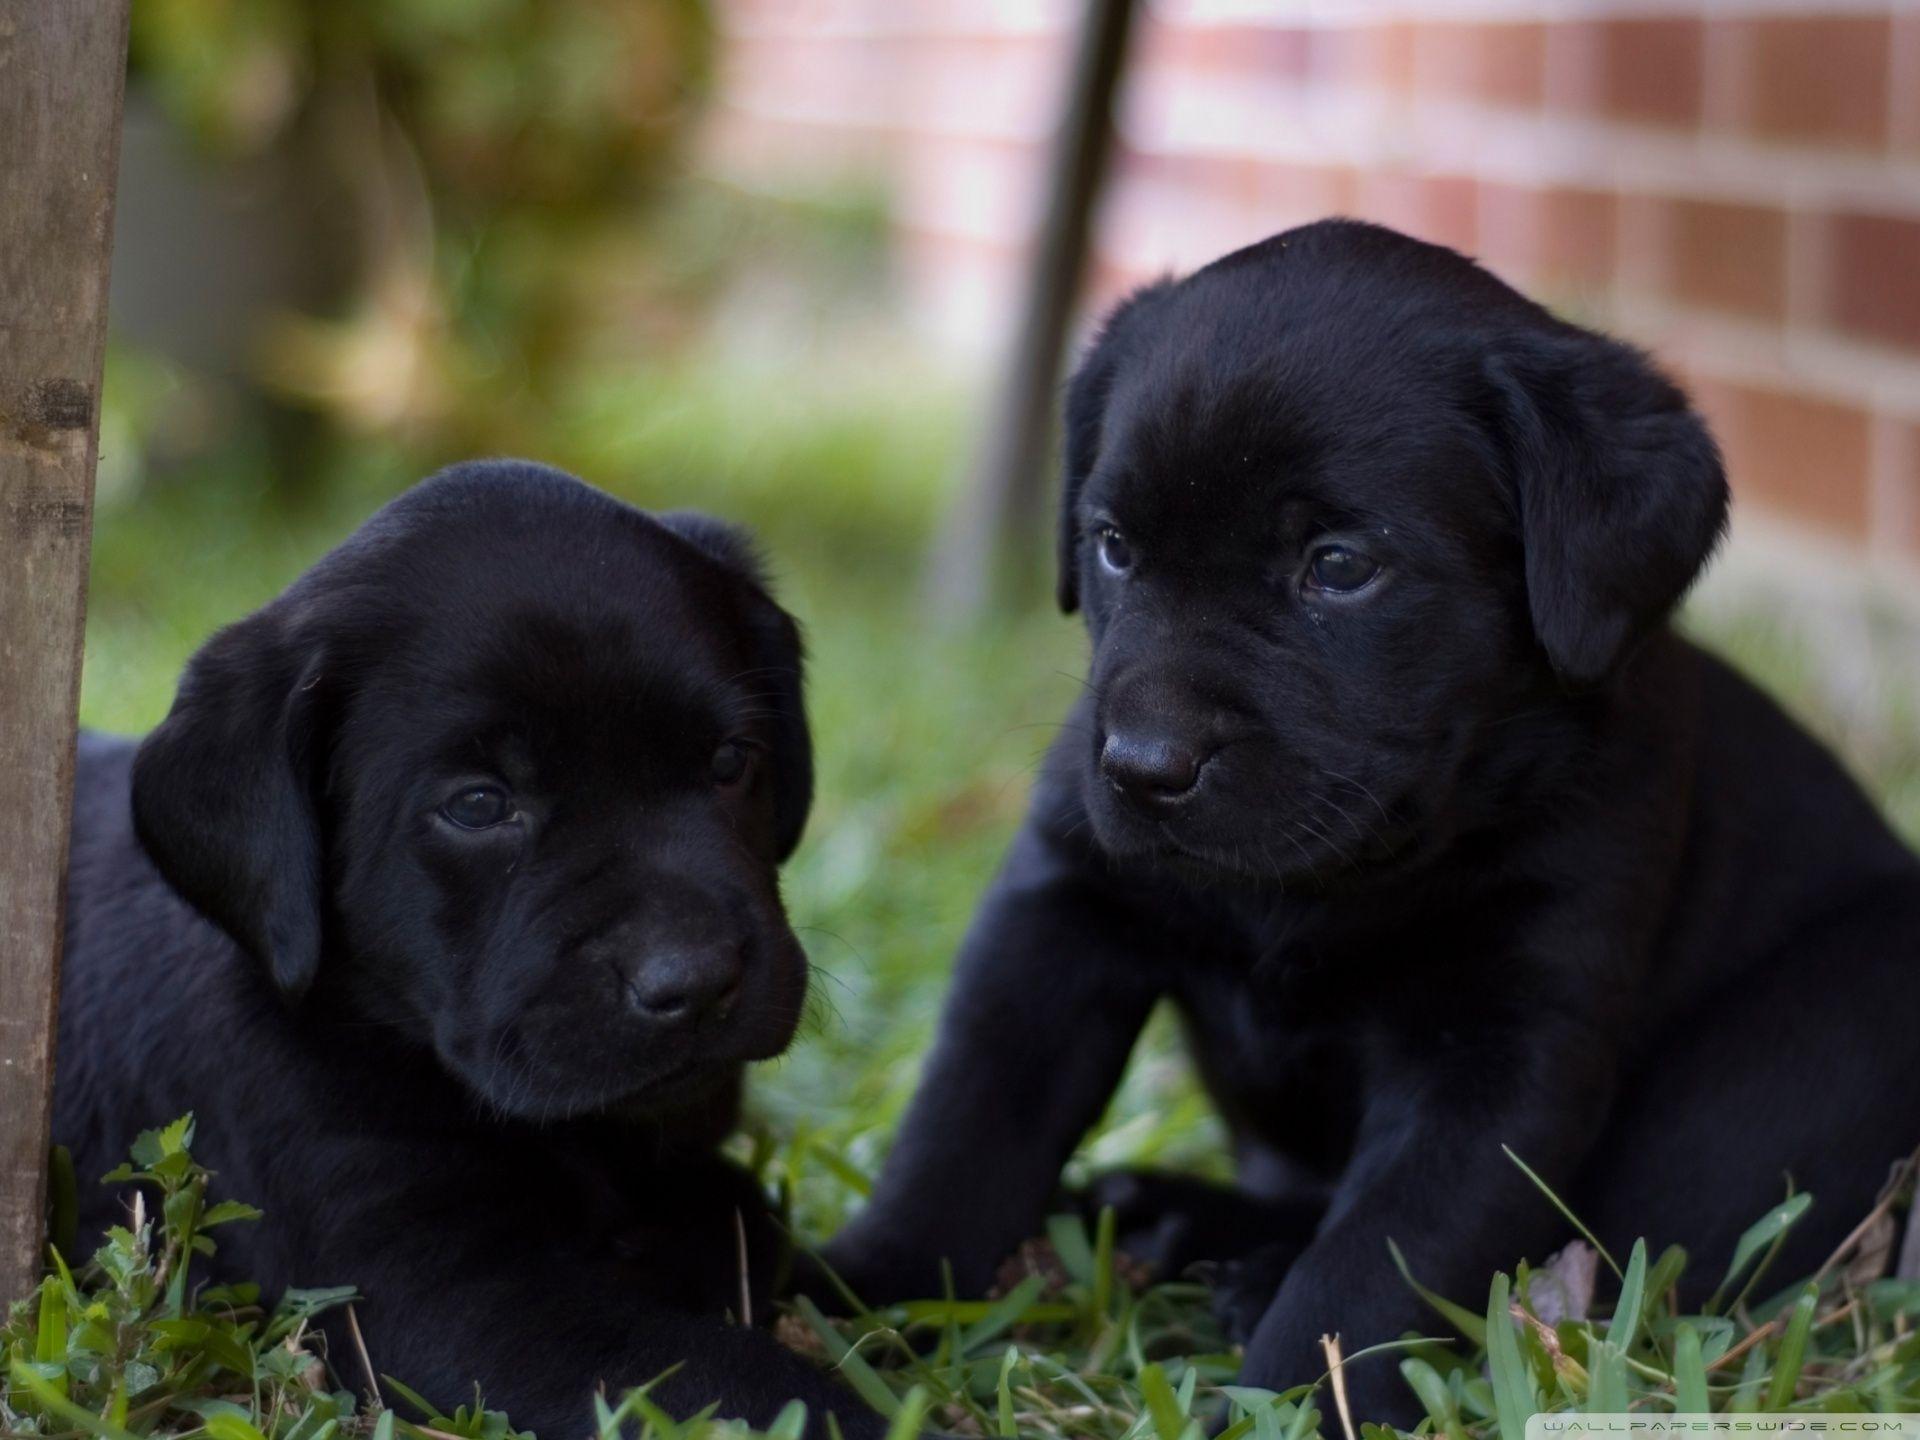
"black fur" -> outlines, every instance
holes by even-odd
[[[1819,1199],[1779,1260],[1779,1276],[1808,1271],[1868,1208],[1894,1161],[1920,1143],[1920,1072],[1910,1060],[1920,996],[1920,867],[1834,760],[1740,677],[1671,633],[1665,619],[1719,536],[1727,493],[1715,446],[1678,391],[1628,347],[1556,320],[1456,254],[1369,226],[1331,221],[1282,235],[1132,300],[1098,338],[1067,392],[1061,602],[1084,609],[1093,644],[1089,688],[1054,747],[1031,812],[966,941],[936,1050],[874,1195],[829,1258],[869,1299],[937,1291],[941,1255],[969,1291],[1040,1221],[1066,1156],[1107,1102],[1142,1022],[1163,996],[1180,1007],[1202,1075],[1231,1127],[1240,1183],[1228,1192],[1165,1174],[1109,1177],[1090,1198],[1118,1205],[1127,1242],[1165,1266],[1228,1261],[1221,1304],[1247,1343],[1243,1381],[1279,1388],[1323,1373],[1322,1332],[1340,1332],[1347,1354],[1433,1324],[1389,1260],[1391,1238],[1427,1285],[1471,1303],[1496,1268],[1545,1256],[1568,1227],[1500,1151],[1509,1144],[1611,1244],[1683,1242],[1709,1285],[1741,1232],[1794,1181]],[[1408,1421],[1418,1412],[1388,1356],[1351,1367],[1356,1412]]]
[[[756,1186],[715,1151],[735,1121],[743,1064],[784,1050],[799,1018],[808,971],[779,904],[775,866],[797,843],[810,801],[811,767],[796,626],[769,597],[740,534],[704,516],[648,516],[557,472],[516,462],[456,466],[392,503],[264,610],[214,636],[189,665],[170,715],[141,743],[85,737],[77,791],[56,1092],[56,1130],[87,1180],[120,1160],[137,1130],[191,1110],[221,1191],[262,1204],[265,1224],[223,1230],[219,1272],[267,1286],[355,1284],[371,1361],[448,1408],[469,1399],[475,1382],[522,1427],[557,1436],[589,1428],[595,1383],[616,1391],[683,1364],[655,1396],[681,1413],[708,1404],[764,1425],[794,1396],[859,1437],[882,1427],[850,1394],[769,1338],[726,1319],[743,1309],[735,1227],[745,1226],[755,1317],[763,1320],[781,1245]],[[465,830],[441,813],[447,798],[484,784],[512,797],[513,819]],[[85,1187],[91,1233],[121,1218],[112,1193]],[[720,784],[714,755],[732,737],[745,742],[742,774]],[[336,1320],[327,1333],[343,1380],[363,1379]]]

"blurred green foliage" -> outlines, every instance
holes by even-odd
[[[714,43],[702,0],[142,0],[133,9],[132,80],[199,147],[209,166],[241,162],[288,173],[329,229],[313,260],[336,277],[321,312],[258,315],[250,374],[264,397],[321,414],[332,429],[401,435],[427,456],[528,445],[538,409],[578,364],[658,333],[647,312],[664,305],[643,216],[671,179],[706,87]]]
[[[131,64],[176,119],[220,154],[256,153],[282,143],[297,126],[344,93],[368,88],[417,151],[435,197],[466,220],[507,210],[597,207],[643,180],[680,135],[707,75],[711,46],[709,19],[700,0],[143,0],[133,10]]]

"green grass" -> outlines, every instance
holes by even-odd
[[[1827,1416],[1920,1408],[1920,1281],[1879,1278],[1893,1235],[1881,1208],[1817,1275],[1778,1289],[1768,1263],[1809,1200],[1801,1194],[1762,1216],[1744,1236],[1704,1310],[1681,1314],[1670,1298],[1689,1257],[1636,1243],[1624,1262],[1576,1243],[1540,1267],[1493,1275],[1484,1307],[1469,1308],[1421,1290],[1435,1312],[1431,1336],[1396,1344],[1402,1374],[1427,1411],[1417,1430],[1456,1440],[1520,1440],[1532,1412],[1790,1411]],[[346,1288],[263,1297],[253,1285],[205,1287],[192,1269],[225,1225],[272,1222],[238,1200],[214,1198],[209,1175],[191,1158],[192,1118],[141,1135],[113,1183],[143,1182],[148,1197],[77,1275],[56,1249],[52,1272],[0,1327],[0,1433],[57,1440],[140,1440],[151,1435],[216,1440],[450,1440],[503,1440],[512,1421],[475,1400],[447,1414],[394,1377],[356,1371],[353,1356],[325,1361],[312,1342],[313,1317],[355,1301]],[[782,1337],[833,1365],[891,1423],[890,1440],[905,1440],[929,1425],[966,1435],[1196,1440],[1212,1425],[1225,1440],[1390,1439],[1393,1432],[1348,1412],[1337,1378],[1338,1347],[1328,1348],[1333,1384],[1312,1378],[1283,1393],[1241,1387],[1197,1285],[1136,1286],[1114,1244],[1110,1211],[1090,1235],[1078,1219],[1056,1218],[1045,1241],[1024,1251],[1030,1272],[988,1301],[929,1299],[833,1322],[803,1299],[781,1322]],[[662,1414],[640,1389],[593,1400],[597,1440],[690,1440],[746,1433],[744,1426]],[[769,1426],[777,1440],[800,1440],[806,1413],[795,1404]],[[1593,1277],[1600,1262],[1617,1272],[1611,1304],[1596,1304]],[[71,1215],[72,1174],[56,1175],[57,1214]]]
[[[822,1239],[857,1198],[916,1076],[959,937],[1021,811],[1030,773],[1077,688],[1085,650],[1077,625],[1041,609],[961,632],[929,623],[918,580],[965,437],[953,389],[886,358],[865,365],[824,354],[763,369],[695,360],[582,386],[555,417],[549,458],[644,506],[697,505],[752,524],[768,543],[780,593],[808,630],[820,795],[806,841],[785,875],[789,909],[820,973],[812,1019],[790,1056],[757,1072],[742,1152],[786,1195],[802,1238]],[[1625,1257],[1631,1313],[1535,1324],[1538,1272],[1492,1280],[1489,1296],[1436,1297],[1432,1334],[1456,1341],[1409,1350],[1407,1376],[1448,1438],[1505,1433],[1534,1404],[1670,1408],[1682,1397],[1732,1409],[1781,1400],[1804,1408],[1920,1408],[1919,1288],[1840,1266],[1811,1299],[1761,1272],[1771,1237],[1762,1232],[1719,1313],[1683,1318],[1669,1302],[1678,1256]],[[804,1311],[784,1322],[788,1336],[823,1351],[875,1403],[962,1433],[1188,1439],[1235,1372],[1197,1285],[1131,1289],[1107,1239],[1063,1220],[1053,1228],[1043,1270],[996,1303],[929,1301],[831,1325]],[[355,1374],[326,1375],[285,1359],[295,1320],[224,1296],[221,1307],[139,1281],[193,1238],[165,1228],[115,1239],[106,1280],[54,1279],[8,1329],[10,1429],[60,1436],[207,1435],[219,1440],[330,1440],[335,1433],[493,1434],[503,1422],[480,1412],[426,1417],[428,1432],[354,1401]],[[181,664],[213,628],[258,606],[412,476],[395,456],[370,448],[345,458],[325,493],[292,512],[260,476],[220,472],[104,496],[98,519],[83,706],[88,724],[132,732],[162,715]],[[1161,1017],[1076,1166],[1152,1162],[1223,1174],[1222,1139]],[[1810,656],[1758,622],[1730,627],[1732,644],[1818,726],[1839,735]],[[1920,833],[1920,747],[1894,713],[1881,733],[1843,732],[1909,833]],[[1345,1432],[1325,1389],[1276,1397],[1230,1389],[1235,1434],[1266,1440]],[[676,1434],[673,1422],[614,1396],[601,1427]],[[1694,1257],[1711,1272],[1730,1257]]]

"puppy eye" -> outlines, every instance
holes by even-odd
[[[1130,545],[1122,534],[1113,526],[1105,526],[1096,531],[1096,542],[1100,559],[1106,568],[1116,573],[1123,573],[1131,567],[1133,558]]]
[[[1309,574],[1314,586],[1329,592],[1344,593],[1360,590],[1380,572],[1379,564],[1363,553],[1341,545],[1329,545],[1316,550],[1309,561]]]
[[[476,786],[457,793],[443,804],[440,812],[449,822],[462,829],[481,830],[503,823],[513,815],[511,803],[503,790],[489,786]]]
[[[747,775],[752,756],[752,745],[748,742],[730,739],[721,744],[713,755],[711,763],[711,776],[715,784],[722,786],[732,786],[738,784]]]

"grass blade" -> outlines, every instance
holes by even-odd
[[[1047,1225],[1047,1236],[1062,1266],[1072,1279],[1082,1284],[1092,1284],[1094,1265],[1092,1249],[1088,1241],[1084,1224],[1078,1215],[1060,1214],[1048,1218]]]
[[[1435,1431],[1446,1436],[1448,1440],[1467,1440],[1453,1395],[1445,1380],[1433,1366],[1419,1357],[1409,1357],[1401,1362],[1401,1373],[1431,1418]]]
[[[1647,1293],[1657,1304],[1662,1303],[1685,1272],[1688,1261],[1688,1253],[1682,1247],[1670,1244],[1649,1270],[1647,1280]]]
[[[979,1340],[991,1339],[989,1322],[1001,1313],[1013,1291],[997,1300],[917,1300],[890,1307],[908,1324],[956,1324],[973,1327],[980,1331]],[[1061,1302],[1045,1302],[1016,1307],[1015,1319],[1033,1324],[1057,1324],[1076,1319],[1081,1312],[1074,1306]],[[1044,1277],[1033,1276],[1027,1278],[1040,1280],[1044,1286]],[[860,1316],[873,1313],[862,1309]]]
[[[1092,1260],[1091,1321],[1094,1325],[1102,1324],[1108,1319],[1114,1285],[1114,1264],[1117,1218],[1112,1206],[1103,1206],[1097,1219],[1094,1252]]]
[[[1819,1290],[1816,1282],[1809,1282],[1794,1305],[1779,1350],[1768,1389],[1765,1408],[1770,1411],[1786,1410],[1795,1399],[1798,1381],[1804,1365],[1808,1342],[1818,1304]]]
[[[417,1392],[391,1376],[383,1373],[380,1377],[384,1387],[412,1406],[424,1419],[431,1423],[436,1422],[442,1419],[436,1407]]]
[[[1016,1440],[1017,1434],[1016,1414],[1011,1393],[1011,1375],[1020,1355],[1017,1345],[1009,1345],[1002,1358],[996,1386],[998,1433],[1005,1440]]]
[[[68,1424],[101,1440],[136,1440],[131,1434],[106,1418],[97,1416],[60,1394],[41,1376],[23,1362],[16,1361],[10,1371],[11,1384],[16,1389],[27,1391],[42,1409],[65,1420]]]
[[[1676,1410],[1683,1412],[1705,1413],[1710,1410],[1706,1375],[1699,1332],[1692,1325],[1683,1323],[1675,1331],[1673,1365],[1676,1394]]]
[[[1139,1374],[1139,1387],[1159,1440],[1180,1440],[1187,1426],[1187,1419],[1162,1368],[1155,1364],[1150,1364]]]
[[[1755,1223],[1741,1236],[1726,1274],[1705,1307],[1709,1313],[1716,1313],[1727,1289],[1759,1254],[1773,1245],[1801,1217],[1812,1202],[1812,1196],[1805,1192],[1790,1196]]]
[[[1624,1352],[1609,1339],[1596,1339],[1589,1345],[1588,1360],[1589,1379],[1586,1410],[1589,1414],[1622,1412],[1628,1408],[1629,1400]]]
[[[68,1357],[68,1312],[65,1287],[48,1278],[40,1287],[34,1358],[40,1365],[59,1368],[59,1373],[50,1383],[63,1398],[69,1395],[68,1377],[64,1368]]]
[[[1390,1254],[1401,1275],[1411,1289],[1425,1302],[1458,1330],[1461,1335],[1477,1346],[1486,1344],[1486,1324],[1480,1316],[1424,1287],[1414,1276],[1407,1261],[1396,1243],[1389,1238],[1388,1245]]]
[[[1728,1408],[1735,1413],[1754,1413],[1758,1408],[1758,1403],[1766,1382],[1769,1366],[1767,1348],[1758,1344],[1745,1358],[1742,1377]]]
[[[1619,1299],[1606,1338],[1606,1344],[1616,1347],[1622,1356],[1631,1349],[1637,1334],[1644,1300],[1647,1265],[1647,1248],[1644,1239],[1637,1239],[1634,1244],[1622,1283]]]
[[[982,1345],[996,1338],[1008,1328],[1023,1318],[1045,1288],[1045,1276],[1034,1274],[1026,1277],[998,1301],[992,1302],[986,1311],[966,1331],[959,1341],[958,1358],[972,1353]]]
[[[917,1385],[912,1387],[900,1402],[887,1431],[886,1440],[916,1440],[920,1433],[922,1421],[929,1407],[929,1401],[926,1391]]]
[[[53,1145],[51,1152],[48,1175],[49,1234],[54,1251],[72,1253],[76,1249],[78,1236],[78,1184],[70,1152],[65,1145]]]
[[[1622,1274],[1621,1266],[1593,1233],[1530,1166],[1526,1164],[1511,1148],[1503,1144],[1502,1149],[1507,1156],[1597,1252],[1618,1277]]]
[[[1486,1314],[1485,1341],[1495,1400],[1496,1422],[1503,1440],[1523,1440],[1526,1421],[1536,1408],[1531,1376],[1521,1353],[1510,1310],[1510,1279],[1503,1271],[1494,1277]]]
[[[818,1160],[823,1167],[851,1191],[863,1198],[871,1198],[873,1181],[839,1151],[831,1146],[815,1142],[808,1146],[808,1157]]]
[[[854,1346],[827,1320],[809,1298],[802,1296],[795,1299],[795,1309],[824,1344],[832,1363],[869,1405],[885,1416],[892,1417],[899,1413],[900,1401]]]

